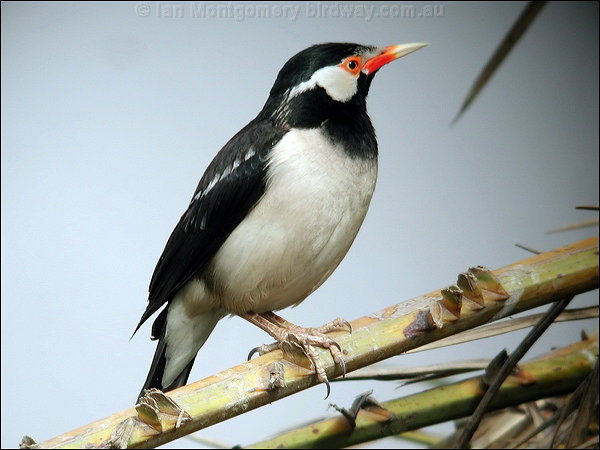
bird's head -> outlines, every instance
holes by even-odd
[[[403,44],[385,47],[378,47],[347,43],[326,43],[312,46],[300,52],[287,61],[279,73],[261,114],[269,116],[277,122],[292,126],[310,126],[331,118],[327,115],[356,108],[365,109],[365,101],[373,76],[381,67],[390,62],[415,51],[427,45],[422,43]]]

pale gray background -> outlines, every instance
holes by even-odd
[[[349,320],[454,282],[457,273],[479,263],[495,269],[530,255],[512,245],[517,241],[545,251],[597,234],[597,228],[559,234],[544,234],[547,230],[598,215],[573,209],[578,204],[598,204],[598,3],[550,3],[471,109],[455,127],[448,126],[475,77],[526,3],[443,4],[443,17],[418,17],[425,4],[415,3],[415,17],[337,18],[335,8],[315,19],[312,8],[346,3],[293,3],[301,11],[297,19],[243,17],[193,18],[190,3],[183,3],[184,18],[165,18],[164,3],[32,3],[2,2],[2,447],[15,447],[26,433],[40,442],[133,405],[155,350],[146,325],[130,343],[129,338],[145,306],[149,278],[168,236],[189,201],[200,175],[218,149],[260,110],[280,66],[296,52],[317,42],[348,41],[380,45],[425,41],[431,46],[383,68],[373,82],[368,105],[380,142],[380,176],[371,209],[353,248],[330,280],[299,307],[282,313],[285,318],[308,327],[342,315]],[[322,385],[201,432],[231,445],[248,444],[306,420],[330,413],[329,402],[349,407],[354,396],[372,388],[377,399],[385,400],[423,388],[418,386],[397,390],[395,383],[336,383],[327,401]],[[223,320],[199,355],[190,379],[195,380],[242,362],[252,346],[271,341],[266,334],[238,318]],[[446,359],[491,356],[504,347],[512,349],[524,332],[453,349],[390,360],[386,364],[415,365]],[[595,329],[594,321],[555,326],[529,356],[578,339],[581,328]],[[580,298],[577,305],[597,303],[596,292]],[[398,441],[388,440],[377,446],[398,447]],[[197,445],[184,439],[171,447]]]

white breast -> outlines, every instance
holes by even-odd
[[[229,237],[215,256],[210,269],[215,281],[215,290],[225,311],[239,314],[251,310],[257,312],[282,309],[300,302],[326,280],[347,253],[365,217],[375,185],[377,173],[377,159],[350,158],[340,147],[333,146],[330,140],[317,129],[291,130],[274,148],[268,164],[269,174],[266,192],[254,208]]]

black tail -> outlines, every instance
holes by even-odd
[[[161,385],[166,363],[165,351],[166,353],[166,341],[165,337],[166,329],[166,320],[168,311],[168,307],[162,311],[153,324],[152,329],[152,340],[158,339],[158,343],[147,378],[139,395],[138,396],[138,401],[146,389],[155,388],[164,392],[169,391],[186,384],[190,374],[195,358],[192,359],[189,363],[170,385],[166,386]]]

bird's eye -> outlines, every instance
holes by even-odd
[[[345,59],[340,66],[340,67],[354,75],[358,75],[361,69],[362,65],[362,61],[360,57],[356,56],[352,56]]]

